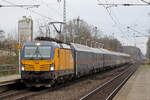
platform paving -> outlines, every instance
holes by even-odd
[[[19,75],[12,75],[8,76],[0,77],[0,86],[10,84],[15,82],[21,78],[21,76]]]
[[[136,71],[135,75],[134,73],[132,77],[131,75],[131,77],[127,82],[118,93],[113,99],[114,100],[150,100],[150,66],[142,66]]]

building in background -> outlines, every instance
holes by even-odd
[[[25,16],[24,15],[22,19],[18,21],[18,32],[19,36],[18,34],[19,38],[19,42],[21,43],[22,46],[25,42],[33,41],[33,21],[31,17],[28,17],[28,18]]]

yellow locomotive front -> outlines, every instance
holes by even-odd
[[[53,45],[49,42],[29,42],[31,43],[27,43],[23,46],[22,50],[21,63],[21,77],[24,82],[28,85],[35,84],[33,83],[39,84],[48,83],[53,79],[52,74],[53,71],[55,70],[54,65],[54,49],[55,49]]]
[[[54,84],[55,81],[61,80],[67,77],[68,79],[68,77],[72,78],[74,74],[74,64],[73,53],[70,47],[65,45],[63,48],[63,45],[52,42],[41,41],[39,42],[35,42],[25,43],[25,44],[22,49],[21,64],[21,77],[24,83],[29,86],[42,86]],[[60,47],[61,45],[61,49]],[[65,47],[67,48],[64,48]]]

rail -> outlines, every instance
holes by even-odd
[[[24,88],[26,89],[22,91],[10,92],[9,91],[0,95],[0,99],[3,99],[4,100],[8,98],[15,98],[15,100],[24,100],[31,99],[33,97],[34,98],[36,96],[43,94],[48,94],[46,93],[50,92],[48,93],[60,90],[64,88],[66,91],[65,87],[71,86],[72,85],[81,81],[88,80],[86,79],[90,77],[88,75],[87,77],[83,77],[75,80],[69,81],[68,81],[64,84],[65,83],[60,84],[56,84],[56,85],[50,88],[46,88],[40,89],[37,91],[37,89],[35,93],[35,91],[31,91],[30,89]],[[38,99],[43,99],[42,95],[41,98]],[[119,70],[118,70],[119,72],[121,71]],[[75,87],[76,89],[76,84]],[[93,79],[93,76],[92,77]],[[17,86],[18,88],[18,85]]]
[[[79,99],[82,100],[91,100],[92,97],[92,99],[95,98],[93,99],[98,100],[98,98],[100,99],[99,97],[103,97],[101,99],[103,98],[104,99],[105,97],[105,100],[112,100],[112,99],[119,90],[132,75],[136,70],[137,69],[134,65],[135,68],[131,69],[131,67],[133,67],[133,65],[125,71],[122,73],[118,75],[104,84],[98,87],[81,98]],[[105,92],[105,90],[109,90],[107,94],[105,94],[104,90]],[[118,78],[119,80],[117,84],[117,82]],[[113,90],[110,90],[111,89]]]

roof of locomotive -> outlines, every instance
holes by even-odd
[[[62,43],[58,43],[50,41],[35,41],[33,42],[27,42],[23,45],[26,46],[38,45],[36,44],[39,43],[41,44],[39,45],[50,45],[56,48],[60,48],[71,49],[70,45]]]
[[[23,45],[26,46],[38,45],[36,44],[39,43],[41,44],[39,45],[47,45],[60,46],[55,42],[43,41],[34,41],[32,42],[27,42]]]

